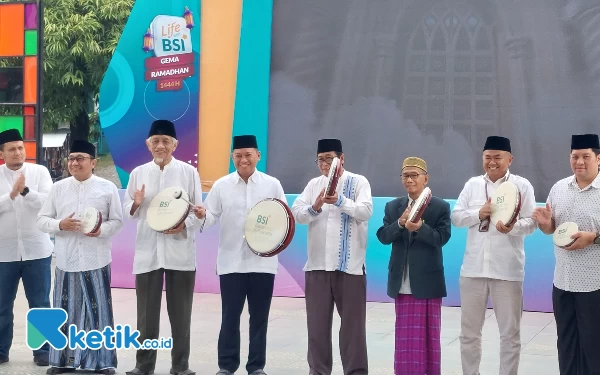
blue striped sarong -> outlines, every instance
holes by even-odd
[[[64,272],[56,267],[53,303],[53,307],[64,309],[68,315],[67,321],[62,328],[62,332],[68,337],[69,326],[73,324],[80,330],[86,331],[97,330],[101,332],[108,326],[114,328],[114,324],[110,283],[110,264],[100,269],[80,272]],[[117,367],[117,358],[116,349],[109,350],[103,347],[98,350],[76,348],[72,351],[68,346],[62,350],[57,350],[51,347],[49,357],[49,364],[53,367],[81,369],[93,371]]]

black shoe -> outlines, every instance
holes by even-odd
[[[176,371],[172,369],[171,368],[170,373],[172,375],[193,375],[197,374],[193,371],[189,369],[179,372]]]
[[[114,369],[112,368],[108,368],[104,369],[98,370],[93,371],[97,374],[114,374],[116,373]]]
[[[4,363],[9,362],[9,358],[7,357],[0,356],[0,364]]]
[[[148,372],[145,372],[137,368],[134,368],[133,370],[126,372],[126,375],[150,375],[154,374],[154,371],[152,370]]]
[[[47,353],[45,354],[41,354],[36,356],[35,355],[33,360],[36,365],[39,366],[49,366],[49,354]]]
[[[73,372],[76,370],[73,368],[66,368],[52,367],[47,370],[46,374],[57,374]]]

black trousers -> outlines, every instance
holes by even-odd
[[[141,344],[145,339],[159,339],[159,333],[161,304],[164,278],[168,314],[171,326],[171,333],[173,346],[171,351],[172,369],[179,372],[189,369],[190,341],[190,330],[195,280],[195,271],[183,271],[159,269],[146,273],[136,275],[137,317],[137,328],[140,333],[138,340]],[[139,349],[136,354],[136,368],[146,372],[154,371],[157,355],[157,350],[145,350]]]
[[[268,320],[273,291],[275,275],[267,273],[235,273],[231,274],[220,275],[220,283],[222,306],[222,321],[218,344],[218,362],[219,368],[235,373],[240,365],[240,318],[247,298],[250,318],[249,325],[249,353],[246,368],[247,372],[251,373],[259,369],[264,369],[266,362],[266,348]]]
[[[583,293],[569,292],[553,287],[553,307],[557,327],[558,341],[557,340],[560,375],[600,375],[600,290]]]

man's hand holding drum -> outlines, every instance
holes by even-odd
[[[479,216],[480,220],[484,220],[489,219],[492,213],[491,204],[491,198],[488,198],[487,202],[483,205],[479,211]]]
[[[73,219],[74,214],[76,213],[72,213],[71,215],[61,220],[59,224],[59,229],[63,231],[79,231],[81,226],[81,222],[77,219]]]
[[[410,213],[410,206],[407,206],[407,207],[402,215],[398,220],[398,222],[401,227],[405,227],[406,223],[407,223],[408,217]]]
[[[335,204],[338,200],[338,195],[337,191],[333,194],[335,195],[330,196],[328,195],[323,198],[322,199],[323,202],[327,204]]]
[[[324,204],[325,203],[324,196],[325,192],[325,188],[323,188],[316,198],[314,203],[312,206],[312,207],[315,212],[319,212]]]
[[[193,206],[192,210],[198,219],[204,219],[206,216],[206,209],[202,206]]]

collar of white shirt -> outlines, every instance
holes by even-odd
[[[487,173],[484,175],[484,179],[489,182],[493,184],[499,184],[508,181],[508,180],[510,176],[510,170],[507,170],[506,174],[495,182],[491,181]]]
[[[170,162],[163,167],[163,170],[166,170],[174,167],[177,161],[177,160],[173,155],[170,161]],[[160,171],[160,165],[153,161],[149,164],[151,164],[151,168],[154,170]]]
[[[96,176],[92,174],[88,179],[81,181],[73,177],[73,182],[79,185],[86,185],[92,182],[96,177]]]
[[[25,173],[26,163],[23,163],[23,164],[19,169],[15,170],[10,169],[6,164],[2,164],[3,170],[4,168],[6,172],[6,176],[10,178],[15,178],[17,174]]]
[[[598,173],[598,174],[591,184],[580,190],[584,191],[589,189],[593,187],[593,188],[600,189],[600,173]],[[579,187],[576,180],[576,176],[574,174],[569,182],[569,185],[573,186],[579,189]]]
[[[254,182],[252,183],[257,183],[258,175],[257,171],[255,170],[248,180]],[[244,181],[240,175],[238,174],[240,173],[235,172],[234,175],[235,181],[236,183],[243,182],[245,182]]]

